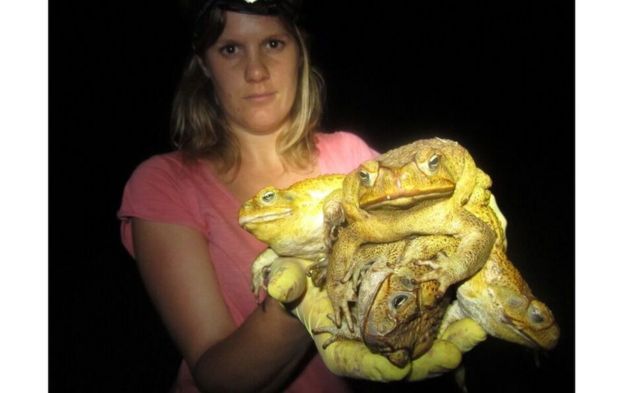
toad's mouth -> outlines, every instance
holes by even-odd
[[[559,330],[554,320],[552,323],[536,332],[534,335],[527,332],[527,328],[524,323],[505,314],[505,316],[508,320],[506,323],[513,331],[524,343],[528,347],[535,349],[544,349],[549,350],[555,347],[558,341],[559,335]]]
[[[359,321],[363,321],[365,327],[366,325],[371,307],[382,285],[387,282],[387,280],[393,271],[378,261],[370,261],[364,269],[360,276],[366,275],[366,281],[361,276],[361,280],[357,283],[356,288],[358,295],[358,305],[359,303],[357,319]],[[360,285],[364,282],[366,282],[365,286]]]
[[[290,216],[292,212],[292,209],[282,209],[284,210],[269,212],[271,213],[262,213],[254,215],[246,215],[239,217],[239,224],[244,227],[248,226],[252,224],[264,223],[274,221]]]
[[[387,352],[379,353],[386,357],[391,363],[400,368],[405,367],[409,363],[410,359],[410,354],[408,350],[404,349],[398,349],[400,350],[395,350]]]
[[[425,189],[421,188],[409,190],[400,190],[371,198],[362,197],[360,201],[360,207],[368,209],[385,208],[406,209],[412,207],[422,201],[448,197],[452,195],[455,189],[455,184],[449,184],[429,189]]]

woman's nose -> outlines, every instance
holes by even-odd
[[[270,74],[266,64],[261,54],[251,54],[249,57],[247,66],[245,72],[245,77],[248,82],[261,82],[267,79]]]

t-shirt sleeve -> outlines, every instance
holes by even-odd
[[[342,131],[338,131],[328,134],[320,134],[317,146],[325,164],[325,172],[348,173],[355,169],[361,163],[376,157],[380,154],[373,149],[360,137],[350,132]]]
[[[354,159],[357,163],[354,167],[360,164],[361,162],[372,159],[378,156],[380,154],[373,149],[361,138],[355,134],[348,132],[343,131],[339,133],[344,135],[346,140],[346,144],[350,149]]]
[[[185,175],[183,166],[174,159],[163,156],[154,156],[137,167],[126,184],[123,193],[121,206],[118,212],[118,216],[121,221],[121,235],[123,244],[130,254],[134,255],[132,239],[131,218],[138,218],[167,223],[183,225],[202,231],[204,224],[198,221],[197,204],[193,199],[193,193],[187,191],[188,180]]]

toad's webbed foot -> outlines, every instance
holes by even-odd
[[[322,344],[322,348],[325,349],[330,345],[334,343],[339,340],[345,339],[352,340],[361,340],[357,332],[346,331],[342,328],[339,328],[335,326],[324,326],[326,327],[315,328],[311,330],[313,334],[329,334],[332,336],[326,340]],[[327,317],[331,319],[331,315]]]
[[[251,289],[256,299],[256,302],[259,302],[259,293],[261,289],[267,290],[269,279],[271,273],[272,265],[279,256],[270,248],[268,248],[258,256],[251,266],[252,278],[252,287]]]
[[[323,287],[326,281],[327,271],[328,262],[326,258],[324,258],[310,265],[306,269],[306,275],[310,277],[313,284],[317,287]]]
[[[356,282],[359,276],[359,264],[355,262],[350,262],[348,269],[340,281],[343,285],[347,283],[355,277]]]
[[[337,200],[334,193],[325,203],[323,207],[324,227],[324,242],[327,249],[331,249],[338,236],[339,229],[345,221],[345,213],[339,200]]]
[[[333,300],[330,298],[334,311],[333,315],[327,315],[337,328],[341,328],[343,319],[344,319],[350,332],[353,332],[354,326],[354,318],[351,313],[351,307],[350,303],[355,302],[357,299],[356,295],[351,286],[349,284],[341,286],[338,290],[334,292]]]
[[[350,280],[358,266],[357,261],[354,256],[363,242],[363,241],[358,235],[357,228],[350,226],[341,229],[338,235],[337,239],[332,248],[331,256],[332,264],[331,268],[332,270],[332,279],[337,280],[344,284]]]
[[[255,272],[252,278],[252,291],[257,303],[260,304],[259,298],[261,289],[267,292],[267,287],[271,270],[270,266],[266,266]]]

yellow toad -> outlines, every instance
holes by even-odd
[[[433,269],[416,278],[420,282],[434,280],[439,283],[437,296],[442,296],[449,286],[473,275],[483,266],[491,251],[497,236],[490,226],[467,209],[466,205],[474,193],[484,200],[490,195],[483,187],[482,174],[467,151],[456,142],[437,138],[417,141],[390,151],[373,160],[363,163],[360,168],[346,176],[343,186],[342,206],[348,225],[341,229],[332,249],[327,277],[327,291],[334,307],[334,320],[339,328],[344,313],[348,326],[352,325],[349,303],[356,302],[356,294],[352,285],[345,285],[360,268],[353,258],[356,251],[362,244],[392,242],[413,236],[450,235],[460,240],[456,251],[449,255],[439,255],[435,262],[428,262]]]

